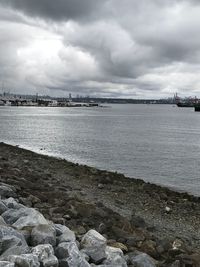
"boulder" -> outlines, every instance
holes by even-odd
[[[55,224],[56,233],[57,237],[57,243],[68,242],[72,242],[76,240],[76,238],[74,232],[72,231],[67,227],[63,225],[57,224]]]
[[[0,267],[15,267],[15,264],[8,261],[0,261]]]
[[[65,266],[72,267],[78,266],[81,267],[90,267],[90,264],[86,261],[84,256],[83,255],[78,249],[76,242],[70,242],[66,243],[68,247],[68,253],[69,257],[66,259],[67,265]]]
[[[97,263],[95,264],[101,263],[105,258],[106,260],[106,254],[105,250],[106,248],[106,244],[107,240],[100,234],[96,231],[94,230],[90,230],[82,237],[81,244],[82,249],[83,247],[83,252],[89,256],[92,262]]]
[[[61,243],[57,246],[55,250],[55,254],[58,259],[63,259],[69,257],[68,249],[69,245],[68,247],[68,242],[63,242]]]
[[[24,208],[16,209],[10,208],[1,215],[7,224],[13,225],[12,224],[14,223],[21,217],[28,215],[29,211],[28,208]]]
[[[56,244],[56,231],[54,227],[50,225],[38,225],[32,229],[31,236],[31,244],[32,246],[36,246],[40,244],[51,244],[53,246],[57,245]]]
[[[32,248],[31,252],[32,254],[37,256],[39,261],[42,265],[44,267],[58,267],[58,259],[55,257],[53,247],[49,244],[43,244]]]
[[[8,208],[7,207],[3,202],[4,201],[0,201],[0,214],[4,213]]]
[[[103,264],[107,265],[116,266],[127,267],[127,264],[122,251],[120,248],[118,248],[107,246],[106,249],[106,258],[103,262]]]
[[[30,254],[23,254],[21,255],[12,255],[8,257],[8,259],[9,261],[14,263],[18,267],[40,267],[40,262],[39,264],[38,257],[36,255]]]
[[[48,224],[47,220],[44,217],[41,213],[36,210],[32,208],[28,208],[26,209],[26,213],[25,215],[20,217],[13,225],[14,227],[18,229],[22,229],[27,226],[31,226],[32,227],[43,224]]]
[[[8,240],[10,238],[15,238],[16,236],[17,240],[20,240],[21,244],[25,246],[27,246],[26,240],[25,239],[23,235],[24,234],[22,234],[11,227],[7,226],[0,225],[0,239],[2,243],[4,240]]]
[[[25,208],[25,206],[17,202],[14,198],[11,197],[9,198],[1,201],[6,205],[7,208],[12,209],[16,209]]]
[[[3,260],[7,260],[7,257],[14,254],[16,255],[29,252],[29,248],[23,235],[12,228],[7,226],[2,226],[1,224],[0,229],[0,241],[1,239],[0,248],[0,259]]]
[[[136,267],[156,267],[156,261],[148,255],[145,253],[141,253],[137,255],[133,255],[129,257],[131,264],[132,264]]]
[[[16,197],[16,193],[13,191],[11,187],[5,184],[1,184],[0,187],[0,194],[1,198]]]
[[[6,226],[7,225],[5,221],[1,215],[0,217],[0,226]]]

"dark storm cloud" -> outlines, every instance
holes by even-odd
[[[44,19],[59,20],[57,21],[64,20],[76,19],[79,20],[86,19],[90,16],[95,16],[95,13],[98,13],[103,4],[106,0],[0,0],[4,5],[23,12],[28,15],[35,17],[40,17]]]
[[[179,0],[139,0],[56,0],[0,0],[0,47],[0,76],[15,88],[36,88],[53,92],[61,92],[69,91],[73,93],[112,96],[123,96],[127,97],[136,96],[146,97],[170,95],[182,88],[192,88],[195,93],[200,87],[199,77],[200,55],[199,18],[200,8],[199,1]]]

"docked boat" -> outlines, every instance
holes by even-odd
[[[178,107],[194,107],[195,105],[195,103],[193,102],[187,101],[189,102],[180,102],[176,103]]]
[[[200,103],[198,103],[194,105],[194,108],[195,112],[200,112]]]

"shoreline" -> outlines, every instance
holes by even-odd
[[[89,168],[99,170],[97,171],[103,172],[110,173],[125,179],[133,180],[133,182],[139,181],[139,182],[147,184],[154,187],[157,187],[164,190],[168,191],[168,190],[175,193],[183,195],[187,195],[189,198],[193,198],[193,201],[199,201],[200,203],[200,192],[198,196],[190,192],[171,186],[169,186],[157,183],[154,183],[144,179],[146,178],[138,178],[130,176],[116,170],[110,170],[102,168],[81,163],[75,161],[71,161],[63,157],[62,155],[51,152],[46,152],[45,148],[35,149],[35,150],[30,147],[26,146],[13,144],[8,142],[1,142],[0,140],[0,147],[1,145],[2,144],[7,145],[12,147],[16,147],[20,149],[34,153],[40,156],[40,155],[45,156],[63,161],[65,161],[71,164],[73,164],[77,166]]]
[[[177,192],[165,187],[149,183],[139,179],[129,178],[121,174],[111,172],[73,163],[65,160],[46,155],[40,154],[21,148],[3,143],[0,143],[0,181],[15,186],[18,194],[22,202],[28,203],[29,196],[32,196],[32,205],[44,214],[47,219],[51,219],[55,222],[62,222],[67,225],[80,235],[82,231],[94,228],[106,235],[110,241],[111,240],[125,244],[130,252],[134,249],[140,250],[159,260],[163,260],[169,256],[169,248],[177,238],[183,245],[182,252],[192,253],[200,247],[200,198],[187,193]],[[173,261],[177,255],[170,255]],[[39,199],[39,202],[33,200]]]

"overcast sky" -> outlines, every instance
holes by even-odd
[[[196,0],[87,0],[0,0],[0,77],[1,89],[15,93],[48,94],[54,96],[66,96],[71,92],[74,96],[78,94],[85,95],[111,97],[151,98],[170,97],[176,92],[183,96],[200,96],[200,1]]]

